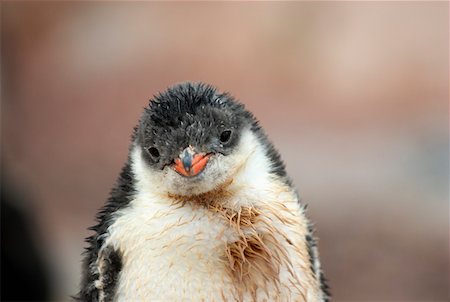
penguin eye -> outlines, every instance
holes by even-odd
[[[229,142],[229,141],[231,137],[232,131],[230,130],[226,130],[224,131],[220,134],[220,138],[219,138],[222,143],[226,143]]]
[[[147,150],[149,154],[154,158],[152,159],[158,159],[160,155],[160,154],[157,148],[153,147],[149,147]]]

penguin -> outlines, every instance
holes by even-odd
[[[91,229],[95,233],[86,239],[89,246],[85,249],[80,290],[76,298],[80,301],[327,301],[330,297],[319,259],[317,247],[312,228],[296,190],[286,172],[284,163],[257,120],[246,108],[229,93],[223,93],[211,85],[187,82],[175,85],[156,95],[149,102],[132,134],[128,157],[106,203],[96,216],[97,224]]]

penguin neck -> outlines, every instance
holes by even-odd
[[[242,207],[252,206],[265,200],[279,199],[281,194],[283,199],[293,199],[295,194],[291,186],[288,185],[283,178],[271,171],[274,164],[267,154],[267,150],[268,146],[262,142],[254,131],[248,129],[243,132],[239,143],[233,155],[228,156],[233,160],[225,159],[235,163],[231,170],[234,171],[220,181],[210,190],[196,194],[183,194],[171,192],[164,188],[164,184],[160,179],[161,175],[153,175],[146,166],[141,154],[140,148],[135,147],[132,151],[131,156],[133,171],[137,180],[136,185],[138,195],[143,196],[147,196],[150,201],[155,199],[166,200],[170,203],[184,203],[188,202],[197,205],[204,205],[212,202],[216,203],[227,203],[227,207],[238,209]]]

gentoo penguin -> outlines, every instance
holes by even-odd
[[[82,301],[327,301],[329,298],[310,224],[295,189],[288,177],[279,154],[270,142],[255,117],[228,93],[220,93],[214,87],[199,83],[184,83],[172,87],[154,97],[144,111],[138,125],[134,129],[128,158],[106,204],[97,216],[98,224],[91,228],[96,233],[87,239],[81,288],[77,298]]]

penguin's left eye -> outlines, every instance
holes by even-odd
[[[222,143],[226,143],[230,141],[232,132],[231,130],[226,130],[221,133],[219,138]]]
[[[157,159],[159,158],[160,154],[157,148],[153,147],[149,147],[147,150],[149,154],[150,154],[152,158],[156,160]]]

